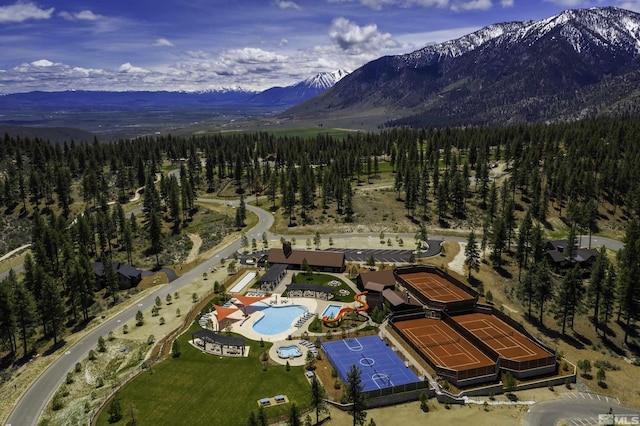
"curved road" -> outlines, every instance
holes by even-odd
[[[35,380],[13,409],[6,423],[13,426],[23,426],[36,425],[40,415],[49,401],[62,383],[68,372],[72,370],[77,362],[81,362],[87,355],[90,349],[94,349],[100,336],[105,336],[112,330],[118,329],[121,324],[134,320],[137,311],[153,305],[157,296],[163,296],[167,291],[167,287],[163,286],[152,293],[141,299],[134,305],[107,320],[102,324],[89,332],[49,366],[39,378]],[[242,247],[239,239],[228,246],[217,251],[215,255],[169,284],[168,285],[172,292],[177,291],[195,279],[201,277],[203,273],[208,271],[219,262],[220,258],[231,256]],[[246,207],[259,216],[259,222],[251,231],[261,234],[269,229],[273,222],[273,217],[265,211],[251,206]],[[229,202],[225,204],[235,204]]]
[[[48,367],[40,377],[33,382],[14,408],[5,424],[15,426],[36,425],[39,418],[46,405],[62,383],[67,373],[73,369],[76,363],[81,362],[87,355],[90,349],[94,349],[99,337],[107,335],[111,330],[119,329],[120,324],[134,320],[137,311],[153,305],[156,297],[164,295],[167,291],[167,287],[163,286],[152,293],[141,299],[134,305],[117,314],[89,332]],[[193,269],[168,284],[171,291],[177,291],[215,266],[221,258],[232,256],[236,252],[241,249],[241,239],[219,250],[211,257]],[[259,216],[259,223],[249,231],[250,235],[260,236],[264,233],[273,237],[269,230],[273,223],[273,215],[262,209],[247,205],[247,209]],[[599,237],[592,237],[592,246],[605,245],[609,248],[618,249],[624,245],[617,241]],[[379,234],[348,234],[330,236],[336,239],[346,239]],[[215,202],[237,207],[238,201],[222,201],[206,199],[202,199],[198,201]],[[446,237],[447,240],[463,242],[467,239],[462,237]],[[446,239],[440,236],[431,236],[432,239]]]
[[[525,415],[524,422],[524,426],[539,426],[556,425],[561,421],[572,426],[585,425],[597,425],[599,414],[607,414],[611,408],[614,415],[634,415],[636,419],[640,420],[640,410],[632,408],[621,406],[617,402],[613,402],[605,397],[596,394],[582,393],[576,394],[567,394],[573,398],[566,397],[558,400],[554,400],[539,402],[531,406]],[[627,423],[630,424],[639,424],[637,423]]]

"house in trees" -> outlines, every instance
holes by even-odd
[[[287,265],[288,269],[298,270],[302,270],[305,261],[312,270],[320,272],[329,272],[340,273],[345,271],[345,253],[329,251],[293,250],[290,242],[284,242],[282,249],[274,248],[270,249],[268,253],[267,262],[271,265],[276,265],[280,264]]]
[[[142,271],[136,268],[131,265],[113,261],[112,264],[115,272],[118,278],[119,288],[122,290],[134,287],[141,281],[142,275]],[[105,277],[104,266],[102,262],[95,262],[91,264],[97,279],[96,281],[99,288],[103,288],[105,286],[104,281]]]
[[[547,241],[546,246],[547,251],[546,251],[545,256],[548,262],[554,267],[560,268],[567,267],[576,263],[585,268],[590,266],[595,260],[598,255],[598,250],[596,249],[584,248],[576,247],[573,252],[570,260],[568,251],[566,249],[568,242],[567,240],[555,240],[553,241]]]

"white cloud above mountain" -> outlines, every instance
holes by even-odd
[[[30,20],[43,20],[50,19],[55,9],[52,7],[45,10],[34,3],[30,2],[17,2],[15,4],[0,6],[0,24],[5,23],[21,23]]]

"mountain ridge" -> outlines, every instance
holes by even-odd
[[[382,111],[378,115],[379,124],[428,126],[459,125],[494,125],[560,119],[573,119],[589,109],[582,101],[603,84],[616,80],[617,84],[626,84],[623,79],[614,78],[637,69],[640,62],[640,14],[611,6],[596,8],[567,10],[557,15],[538,21],[509,22],[493,24],[457,39],[429,46],[404,55],[386,56],[368,63],[353,72],[321,95],[288,110],[280,117],[299,119],[310,117],[358,116],[366,110]],[[629,95],[635,89],[628,87]]]

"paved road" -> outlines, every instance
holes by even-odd
[[[561,399],[540,402],[531,406],[525,415],[524,422],[524,426],[552,426],[563,420],[563,422],[572,426],[579,426],[598,425],[598,415],[603,414],[608,414],[610,407],[614,414],[620,415],[624,414],[640,416],[640,410],[632,408],[620,406],[616,399],[597,394],[576,392],[563,394]]]
[[[89,332],[55,361],[50,366],[31,386],[16,405],[8,418],[7,424],[24,426],[35,425],[46,405],[61,384],[67,373],[72,370],[76,363],[82,361],[87,355],[89,350],[94,348],[99,337],[107,335],[109,331],[118,329],[121,323],[126,323],[133,320],[137,311],[153,305],[156,297],[166,294],[167,288],[163,286],[142,299],[135,305],[108,319],[102,324]],[[171,291],[177,291],[219,263],[220,258],[231,256],[241,248],[241,241],[239,240],[216,252],[212,257],[193,269],[168,284]],[[249,238],[260,238],[265,232],[270,239],[276,237],[267,230],[273,225],[273,217],[267,211],[248,205],[247,209],[257,214],[260,222],[247,234]],[[603,245],[613,249],[619,249],[623,243],[599,237],[592,239],[592,246]],[[378,238],[377,234],[349,234],[330,236],[336,240],[344,240],[370,235]],[[202,199],[198,201],[223,203],[235,208],[238,203],[234,201],[221,201],[206,199]],[[450,241],[464,242],[467,238],[459,237],[446,237]],[[429,239],[443,241],[445,237],[433,236]],[[435,247],[440,245],[431,243],[430,246]],[[387,250],[374,250],[378,252],[387,252]],[[407,234],[406,238],[414,238]]]
[[[133,320],[137,311],[153,305],[156,297],[165,295],[168,289],[172,292],[177,291],[192,281],[200,277],[218,263],[221,257],[228,257],[241,248],[241,241],[239,240],[220,250],[212,257],[170,283],[168,288],[164,285],[157,290],[140,300],[134,305],[107,320],[69,348],[33,383],[14,408],[6,423],[14,426],[18,425],[25,426],[36,425],[39,417],[48,402],[61,384],[67,373],[72,370],[77,362],[81,362],[87,355],[89,350],[95,348],[99,337],[107,335],[109,331],[119,329],[121,324],[129,322]],[[247,205],[247,209],[252,211],[259,216],[259,222],[254,228],[254,232],[264,233],[272,224],[273,220],[272,216],[263,210]]]

